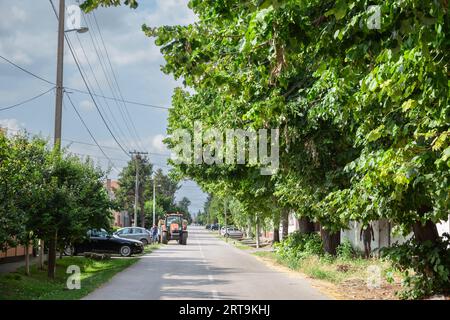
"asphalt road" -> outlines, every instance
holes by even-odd
[[[277,299],[328,299],[310,285],[308,281],[300,277],[279,271],[267,266],[249,253],[234,247],[219,239],[202,227],[188,227],[189,235],[187,246],[182,246],[173,241],[150,254],[144,256],[135,264],[115,276],[107,283],[89,295],[84,299],[245,299],[254,300]]]

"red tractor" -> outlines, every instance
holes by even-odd
[[[183,219],[183,214],[177,213],[170,213],[165,215],[165,219],[161,219],[159,222],[160,235],[160,239],[161,243],[166,244],[171,240],[177,240],[179,244],[183,245],[187,244],[188,233],[187,228],[187,220]]]

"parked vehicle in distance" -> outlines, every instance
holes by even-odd
[[[144,246],[142,242],[137,240],[121,238],[116,235],[110,234],[105,229],[95,230],[96,229],[87,231],[87,238],[80,242],[74,244],[65,250],[66,254],[74,255],[75,256],[84,252],[109,253],[116,253],[122,255],[120,256],[128,257],[134,254],[138,254],[143,252]]]
[[[152,242],[152,238],[151,233],[150,231],[144,228],[140,227],[127,227],[119,229],[113,234],[121,238],[132,239],[141,241],[144,245],[146,245]]]
[[[238,229],[238,228],[231,226],[232,227],[228,227],[224,235],[225,237],[236,238],[234,239],[239,239],[243,238],[243,232]]]
[[[219,229],[219,225],[217,224],[213,224],[210,226],[210,230],[218,230]]]
[[[226,226],[228,227],[223,226],[220,231],[220,233],[222,236],[240,239],[241,238],[243,237],[243,232],[241,231],[237,228],[233,226]]]
[[[161,219],[158,224],[160,231],[160,238],[161,243],[166,244],[171,240],[176,240],[179,244],[183,245],[187,244],[188,233],[187,228],[187,220],[183,218],[183,214],[177,213],[169,213],[165,215],[164,219]]]
[[[226,232],[226,229],[229,228],[233,228],[233,226],[222,226],[220,229],[220,234],[223,236],[225,236]]]
[[[206,224],[205,229],[210,229],[211,227],[211,225],[210,224]]]

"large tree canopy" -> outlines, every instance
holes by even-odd
[[[193,178],[210,193],[234,195],[248,208],[253,205],[261,212],[265,201],[274,201],[269,195],[274,195],[277,204],[294,208],[298,214],[321,222],[325,229],[335,232],[352,220],[365,221],[385,217],[401,226],[406,231],[413,229],[418,240],[436,240],[435,222],[448,219],[450,183],[450,151],[449,56],[450,52],[448,4],[447,0],[425,1],[416,0],[394,1],[376,1],[268,0],[240,1],[190,0],[189,6],[199,18],[195,23],[183,26],[142,27],[147,35],[154,37],[166,61],[163,71],[183,80],[185,85],[195,90],[178,89],[174,92],[173,107],[170,111],[168,134],[180,128],[192,130],[196,120],[202,122],[203,130],[235,128],[245,129],[280,128],[280,169],[275,176],[259,176],[255,166],[175,164],[180,176]],[[380,11],[379,29],[367,23],[374,18],[368,5],[378,4]],[[118,5],[120,1],[89,0],[83,7],[89,10],[99,5]],[[176,142],[169,137],[167,144],[172,148]],[[127,1],[134,8],[137,2]]]

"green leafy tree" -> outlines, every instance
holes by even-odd
[[[137,191],[139,199],[138,205],[138,221],[140,226],[145,227],[145,202],[149,199],[151,199],[151,191],[153,186],[152,181],[153,166],[149,162],[148,158],[137,155],[133,160],[132,158],[119,174],[119,179],[118,181],[119,187],[116,193],[117,200],[122,209],[126,210],[130,216],[134,217],[135,196],[136,188],[136,168],[138,171],[138,189]]]
[[[194,121],[201,121],[204,130],[280,128],[280,169],[275,176],[260,176],[256,165],[200,165],[174,164],[176,173],[181,178],[192,178],[207,191],[218,197],[233,195],[249,215],[267,215],[273,202],[285,213],[290,209],[307,222],[319,222],[325,251],[335,254],[340,232],[352,220],[363,222],[384,218],[400,226],[405,233],[413,231],[415,240],[421,243],[440,243],[436,222],[448,219],[450,196],[450,117],[449,68],[450,54],[448,0],[375,1],[380,10],[380,28],[372,28],[368,23],[372,17],[366,0],[343,1],[293,0],[233,1],[191,0],[188,5],[199,17],[195,23],[182,26],[143,27],[144,32],[155,39],[166,61],[162,70],[178,79],[193,90],[177,88],[174,93],[169,118],[168,134],[172,135],[179,128],[193,133]],[[88,0],[91,9],[100,4],[109,5],[110,1]],[[165,141],[171,149],[178,143],[170,137]]]

